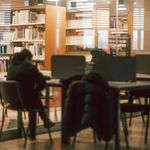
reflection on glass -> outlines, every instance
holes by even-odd
[[[144,49],[144,8],[133,8],[133,49],[140,50]]]
[[[98,33],[98,48],[108,48],[108,30],[99,30]]]
[[[138,41],[137,43],[138,39],[138,32],[139,31],[135,30],[133,32],[133,49],[138,49]]]
[[[94,30],[84,30],[84,34],[83,45],[84,48],[94,48]]]

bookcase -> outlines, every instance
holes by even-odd
[[[94,47],[94,36],[91,36],[89,35],[89,39],[85,39],[84,36],[89,34],[95,33],[93,32],[94,26],[92,22],[92,15],[88,16],[90,14],[92,14],[92,11],[82,11],[74,10],[76,11],[70,10],[72,11],[68,11],[67,14],[66,18],[67,18],[66,35],[66,50],[68,53],[71,52],[82,51],[86,51]],[[92,42],[87,42],[90,41]]]
[[[132,31],[133,33],[132,26],[132,19],[133,19],[129,13],[121,13],[117,16],[114,16],[117,14],[111,12],[111,9],[107,8],[103,8],[98,5],[92,1],[79,1],[69,0],[67,10],[67,14],[66,21],[67,19],[66,34],[66,50],[68,54],[78,53],[87,55],[87,53],[94,49],[102,49],[108,53],[112,53],[112,49],[116,51],[115,55],[130,55],[131,48],[132,42]]]
[[[0,43],[0,66],[4,65],[3,60],[10,60],[10,58],[13,54],[13,53],[21,51],[22,48],[27,48],[32,52],[33,56],[33,62],[40,67],[38,68],[46,70],[44,69],[50,70],[51,64],[50,65],[51,60],[50,60],[52,55],[55,54],[66,54],[65,39],[66,34],[65,36],[66,18],[66,9],[65,7],[49,5],[44,5],[40,6],[37,5],[33,6],[27,6],[11,8],[10,13],[9,23],[0,25],[0,29],[4,30],[4,28],[8,28],[9,30],[8,31],[9,35],[5,34],[6,36],[10,38],[7,45],[5,43],[3,37],[3,33],[2,36],[0,31],[0,42],[2,41],[2,44]],[[6,68],[6,66],[4,66],[0,68]],[[7,70],[5,69],[0,69],[5,71]]]
[[[94,8],[95,7],[95,3],[92,1],[91,0],[87,1],[78,1],[68,0],[67,10],[66,15],[66,53],[69,55],[81,55],[86,57],[86,61],[88,61],[92,58],[91,57],[90,51],[97,45],[95,37],[96,31],[96,24],[95,22],[96,12]]]
[[[11,40],[11,34],[12,36],[11,31],[11,8],[9,4],[8,5],[6,4],[1,4],[0,11],[0,73],[2,72],[6,72],[9,65],[9,61],[11,56],[12,56],[13,51],[10,44]]]
[[[45,6],[24,6],[26,7],[21,7],[13,8],[12,11],[11,25],[12,31],[12,41],[11,43],[13,47],[13,52],[19,52],[24,47],[28,48],[32,53],[33,55],[33,60],[44,60],[45,56]]]
[[[110,22],[109,37],[108,41],[110,50],[110,53],[113,55],[120,55],[129,56],[131,52],[131,35],[129,31],[130,26],[129,22],[129,18],[128,15],[121,15],[117,17],[115,16],[110,16]]]
[[[45,21],[46,19],[45,30],[45,54],[44,69],[49,70],[51,67],[51,56],[55,54],[59,55],[64,54],[62,55],[66,54],[65,38],[66,36],[66,7],[60,6],[46,5],[46,16]]]

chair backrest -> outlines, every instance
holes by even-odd
[[[73,55],[75,56],[67,55],[54,55],[51,57],[52,73],[52,78],[61,79],[66,79],[75,75],[85,74],[85,69],[86,65],[85,58],[84,56],[77,56]]]
[[[129,82],[127,81],[135,82],[136,80],[136,61],[135,57],[125,56],[127,57],[121,56],[97,56],[96,58],[95,67],[96,71],[101,75],[107,80],[112,81],[124,81]]]
[[[5,102],[13,106],[18,106],[18,105],[23,107],[23,102],[21,92],[21,86],[19,82],[12,80],[7,80],[5,81],[0,81],[0,92],[1,96],[4,101]]]
[[[137,73],[146,74],[150,74],[150,55],[146,55],[145,53],[145,55],[141,54],[137,54],[139,55],[136,55],[136,65]]]

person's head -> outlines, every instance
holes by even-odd
[[[33,55],[32,54],[28,49],[24,48],[21,52],[23,56],[24,61],[29,62],[33,61],[32,60]]]
[[[14,53],[12,60],[12,64],[15,65],[25,62],[31,62],[32,60],[33,55],[32,54],[28,49],[24,49],[20,52]]]
[[[19,64],[23,62],[24,62],[24,56],[21,54],[23,53],[17,52],[15,53],[14,54],[12,60],[12,64],[15,65]]]

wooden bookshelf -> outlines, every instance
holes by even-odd
[[[37,58],[44,60],[45,58],[45,7],[44,5],[42,6],[32,6],[18,7],[12,8],[12,18],[11,27],[13,32],[12,33],[12,42],[14,52],[22,51],[20,50],[24,47],[25,47],[29,49],[32,53],[33,55],[33,59],[39,59]]]
[[[66,23],[66,8],[61,6],[58,6],[46,5],[46,17],[45,32],[46,36],[45,37],[45,60],[44,67],[46,70],[50,70],[51,68],[51,56],[55,54],[59,55],[67,53],[66,52],[65,40],[66,34],[66,29],[65,31]]]

